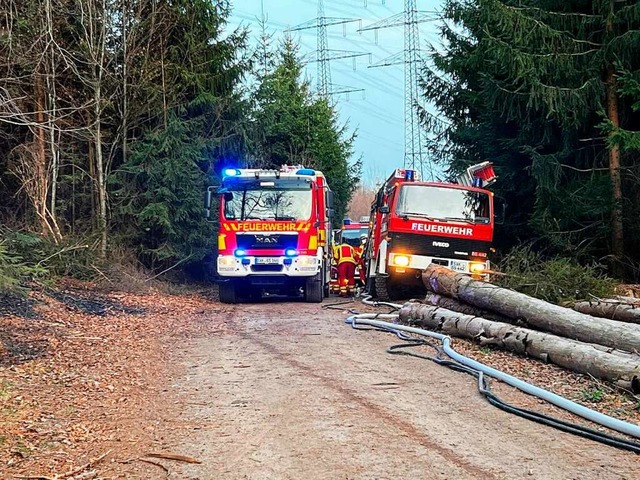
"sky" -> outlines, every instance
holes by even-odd
[[[402,51],[404,40],[403,26],[379,29],[377,45],[374,31],[366,31],[359,33],[358,29],[403,11],[404,0],[324,0],[325,17],[353,18],[356,22],[346,24],[346,37],[343,25],[328,26],[328,47],[332,50],[349,50],[371,54],[354,59],[348,59],[332,60],[330,66],[332,83],[364,90],[346,95],[332,96],[342,123],[347,123],[349,132],[356,131],[357,135],[354,145],[354,158],[361,158],[363,165],[362,185],[372,187],[387,178],[394,169],[403,167],[404,151],[404,64],[383,67],[369,68],[369,59],[373,64]],[[285,30],[316,18],[318,5],[316,0],[238,0],[232,0],[232,13],[229,26],[233,28],[241,25],[249,28],[254,42],[260,33],[259,23],[262,2],[268,31],[274,34],[274,41],[281,39]],[[300,45],[300,54],[305,55],[316,51],[316,28],[292,33]],[[439,44],[436,22],[423,22],[419,26],[420,43],[424,49],[427,42]],[[418,11],[436,11],[441,8],[442,0],[417,0]],[[305,68],[305,78],[311,82],[313,89],[317,88],[317,64],[310,61]]]

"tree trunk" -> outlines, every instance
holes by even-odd
[[[595,377],[615,383],[636,393],[640,392],[640,356],[617,351],[608,351],[602,347],[572,340],[545,333],[455,312],[443,308],[413,303],[406,303],[399,312],[401,322],[416,323],[423,328],[442,332],[446,334],[478,341],[483,345],[495,345],[513,352],[543,360],[580,373],[590,374]]]
[[[519,319],[513,319],[509,317],[477,308],[473,306],[463,303],[455,299],[431,292],[427,292],[424,302],[432,306],[436,306],[467,315],[484,318],[488,320],[526,327],[526,322]]]
[[[579,302],[574,305],[574,309],[579,312],[593,316],[607,318],[619,321],[631,323],[640,324],[640,300],[635,303],[628,303],[616,300],[601,300],[603,301]]]
[[[620,158],[620,148],[618,142],[611,138],[618,134],[619,122],[618,93],[617,80],[613,63],[608,63],[605,81],[606,85],[606,100],[607,116],[613,127],[610,134],[609,155],[609,169],[611,178],[613,203],[611,219],[612,233],[612,253],[614,257],[613,274],[618,277],[623,277],[622,261],[624,254],[623,211],[623,200]],[[614,8],[614,0],[610,0],[610,13],[606,28],[607,32],[611,32],[613,28]]]
[[[640,326],[594,317],[530,297],[524,294],[495,286],[489,283],[477,280],[462,274],[457,274],[446,268],[432,264],[421,275],[427,289],[462,301],[479,308],[489,310],[516,319],[522,319],[531,327],[554,333],[567,338],[598,344],[634,353],[640,352]]]

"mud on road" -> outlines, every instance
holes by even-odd
[[[210,321],[227,323],[221,335],[191,338],[173,350],[172,359],[182,372],[171,385],[183,402],[182,420],[196,426],[184,436],[170,439],[165,446],[202,460],[202,464],[171,465],[170,478],[199,479],[486,479],[640,479],[640,460],[636,454],[623,452],[515,417],[490,406],[477,392],[472,378],[420,359],[386,354],[385,349],[398,341],[390,335],[371,331],[355,331],[343,323],[347,313],[304,303],[263,303],[234,306],[221,317],[212,311]],[[532,400],[504,385],[497,388],[509,401],[526,403]]]

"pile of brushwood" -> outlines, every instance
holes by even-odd
[[[596,302],[577,303],[574,309],[563,307],[454,272],[446,268],[432,265],[423,272],[422,279],[429,292],[423,303],[413,301],[405,304],[400,311],[401,322],[416,324],[423,328],[477,341],[484,345],[492,345],[611,382],[634,393],[640,393],[640,299],[622,297]]]

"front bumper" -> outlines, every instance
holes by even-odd
[[[490,269],[490,262],[487,260],[483,261],[477,260],[467,260],[444,258],[391,252],[389,255],[389,262],[387,268],[387,273],[404,273],[409,270],[415,270],[422,271],[432,264],[436,264],[444,266],[458,273],[462,273],[472,275],[485,275]]]
[[[307,255],[303,255],[292,257],[281,256],[277,257],[271,256],[267,257],[251,256],[237,257],[233,255],[219,255],[217,259],[217,269],[218,275],[222,277],[237,278],[252,276],[265,276],[282,275],[290,277],[306,277],[313,276],[321,271],[322,263],[319,257]]]

